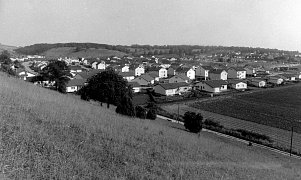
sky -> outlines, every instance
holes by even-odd
[[[174,0],[0,0],[0,43],[9,45],[24,46],[39,43],[80,42],[91,42],[118,45],[144,44],[157,45],[211,45],[234,46],[259,47],[301,51],[301,0],[295,0]]]

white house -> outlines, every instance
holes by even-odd
[[[240,67],[232,67],[228,69],[228,78],[231,79],[245,79],[246,77],[246,70]]]
[[[265,87],[266,85],[266,81],[263,79],[257,78],[253,78],[249,81],[249,85],[250,84],[257,87]]]
[[[102,62],[93,62],[92,64],[92,68],[95,69],[106,69],[106,64],[103,60]]]
[[[217,69],[209,71],[209,79],[212,80],[227,80],[228,73],[227,72],[227,71],[220,69]]]
[[[129,72],[129,67],[130,66],[126,65],[121,68],[121,72]]]
[[[145,69],[143,65],[140,65],[134,69],[135,73],[135,76],[140,76],[145,73]]]
[[[119,75],[120,75],[129,82],[133,80],[135,78],[134,73],[133,71],[128,71],[130,72],[120,72]]]
[[[270,76],[267,80],[268,83],[279,85],[283,83],[284,80],[282,78],[274,76]]]
[[[183,93],[187,92],[192,88],[188,85],[190,84],[185,83],[181,82],[183,83],[167,83],[159,84],[154,87],[154,91],[159,94],[167,96],[180,95]]]
[[[166,68],[160,68],[159,71],[159,78],[167,78],[168,74],[168,72]]]
[[[286,81],[296,81],[296,75],[292,74],[279,74],[278,76]]]
[[[68,93],[75,92],[79,90],[85,85],[86,81],[85,79],[71,79],[66,85],[66,92]]]
[[[228,79],[228,86],[231,88],[238,90],[243,90],[247,89],[247,83],[243,82],[244,81],[234,79],[230,79],[229,81]]]
[[[196,76],[199,76],[205,79],[206,80],[208,79],[209,75],[209,71],[214,70],[214,68],[210,66],[198,66],[200,67],[196,68],[195,73]]]
[[[202,90],[208,92],[215,93],[219,93],[227,90],[227,85],[228,83],[226,81],[222,80],[210,80],[206,81],[202,81],[196,84],[195,87],[200,90]]]
[[[184,75],[188,77],[188,78],[192,80],[195,79],[195,71],[191,68],[180,68],[176,70],[176,75]]]

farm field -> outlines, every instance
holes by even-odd
[[[293,126],[295,131],[301,134],[301,84],[296,85],[277,89],[277,88],[264,91],[259,91],[251,93],[225,97],[209,99],[202,101],[190,103],[188,105],[195,108],[241,119],[243,120],[250,121],[290,131]]]
[[[15,179],[142,179],[246,179],[301,179],[301,161],[255,147],[251,147],[206,133],[201,133],[200,137],[191,133],[164,125],[156,121],[144,120],[117,115],[113,108],[109,109],[66,95],[38,87],[18,79],[10,78],[0,73],[0,150],[0,177]]]

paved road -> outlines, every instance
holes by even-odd
[[[22,64],[27,72],[34,73],[36,73],[30,68],[29,68],[31,61],[25,61],[27,62],[23,62]]]
[[[266,135],[271,138],[276,146],[283,147],[289,149],[290,147],[290,142],[291,132],[289,131],[284,130],[252,122],[239,119],[206,111],[190,107],[188,105],[184,104],[180,104],[179,107],[181,116],[182,115],[188,111],[201,112],[205,119],[212,119],[216,121],[220,122],[220,124],[227,128],[231,129],[243,129]],[[301,153],[301,134],[293,133],[293,150],[297,152]],[[162,105],[161,107],[169,112],[177,113],[178,109],[178,104],[170,104],[168,105]]]

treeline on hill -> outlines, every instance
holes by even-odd
[[[15,51],[20,54],[31,55],[41,54],[44,52],[53,48],[68,47],[74,47],[75,51],[79,51],[83,49],[87,49],[92,48],[101,49],[114,50],[134,55],[158,55],[173,54],[181,56],[186,55],[194,55],[202,53],[209,53],[207,54],[216,53],[232,52],[251,53],[255,52],[259,53],[283,53],[291,55],[298,53],[298,51],[286,51],[275,49],[260,48],[244,47],[238,47],[230,46],[232,47],[218,46],[211,46],[189,45],[153,45],[155,46],[147,45],[133,45],[129,46],[119,45],[113,45],[93,43],[57,43],[55,44],[36,44],[16,49]]]

